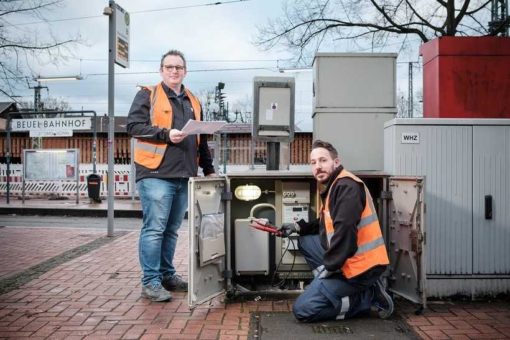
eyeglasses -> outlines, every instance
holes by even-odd
[[[164,65],[163,68],[168,71],[176,70],[177,71],[181,71],[185,69],[185,67],[180,65]]]

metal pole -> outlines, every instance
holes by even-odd
[[[108,140],[108,171],[107,175],[108,187],[108,213],[107,236],[110,237],[114,236],[114,60],[116,23],[115,20],[115,2],[112,0],[109,1],[109,6],[112,12],[109,16],[109,42],[108,65],[108,115],[109,119]]]
[[[76,156],[76,174],[75,178],[76,182],[76,204],[79,204],[79,198],[80,194],[79,181],[80,176],[79,173],[79,163],[80,165],[79,158],[80,149],[77,149]]]
[[[11,133],[10,135],[11,130],[10,126],[11,120],[10,115],[8,115],[6,125],[7,123],[6,129],[7,127],[7,143],[6,164],[6,203],[9,204],[10,202],[10,174],[11,152]]]
[[[503,7],[501,11],[502,16],[502,20],[508,20],[509,17],[508,12],[508,0],[502,0],[502,7]],[[503,31],[502,36],[508,37],[509,35],[509,26],[510,26],[507,22],[506,27],[507,28]]]
[[[130,158],[130,174],[129,178],[131,195],[132,202],[133,201],[135,200],[136,188],[136,168],[134,162],[134,157],[133,153],[134,147],[134,142],[135,142],[134,138],[130,138],[130,151],[131,149]]]
[[[38,112],[42,112],[43,110],[43,106],[41,101],[41,97],[40,90],[43,88],[48,88],[45,86],[41,86],[39,82],[34,88],[34,111]],[[42,147],[42,137],[35,137],[33,138],[32,139],[32,148],[37,149],[43,148]],[[40,115],[36,115],[37,118]],[[44,115],[41,116],[44,117]]]
[[[255,156],[255,140],[252,133],[250,147],[250,168],[252,171],[255,167],[254,164],[255,164],[254,160]]]
[[[38,85],[34,87],[34,111],[41,111],[40,108],[40,92],[41,88],[38,83]],[[32,138],[32,147],[33,149],[37,149],[41,148],[41,137],[34,137],[36,138]]]
[[[413,84],[413,62],[409,62],[408,65],[408,112],[408,116],[409,118],[413,118],[413,105],[414,107],[413,98],[414,93]]]
[[[226,168],[227,164],[227,154],[228,150],[226,149],[228,148],[227,133],[223,134],[224,138],[223,159],[223,174],[226,174],[227,172]]]
[[[94,111],[93,122],[93,139],[92,152],[92,156],[93,174],[97,173],[96,172],[97,154],[97,117],[95,112]]]

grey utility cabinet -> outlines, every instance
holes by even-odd
[[[383,127],[385,122],[394,118],[397,111],[396,106],[396,62],[397,54],[391,53],[376,54],[372,53],[317,53],[314,59],[313,68],[313,133],[314,139],[321,139],[331,142],[339,151],[342,163],[349,169],[359,171],[372,170],[379,171],[383,169]]]
[[[456,294],[475,296],[510,292],[510,119],[412,119],[394,119],[384,124],[384,171],[394,176],[424,176],[426,212],[425,216],[426,232],[425,239],[426,255],[426,288],[428,296],[446,296]]]

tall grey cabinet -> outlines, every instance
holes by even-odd
[[[313,133],[314,139],[319,138],[332,143],[339,151],[342,163],[346,168],[357,171],[374,170],[379,171],[383,169],[383,127],[385,122],[394,118],[397,111],[396,104],[396,53],[317,53],[314,59],[313,68]]]
[[[395,119],[384,123],[384,171],[392,175],[425,176],[426,230],[425,240],[426,254],[426,295],[439,297],[457,294],[472,296],[510,292],[510,119]]]

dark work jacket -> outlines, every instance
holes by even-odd
[[[214,169],[209,149],[207,143],[207,135],[200,135],[200,144],[197,148],[197,141],[196,136],[192,135],[188,136],[180,143],[175,144],[170,141],[169,133],[170,129],[153,126],[150,121],[150,91],[146,89],[142,89],[136,95],[131,106],[128,116],[127,123],[127,132],[132,136],[137,136],[144,135],[143,140],[156,141],[163,141],[168,144],[161,165],[156,169],[149,169],[139,164],[135,163],[136,167],[136,181],[145,178],[161,178],[165,179],[176,178],[187,178],[196,176],[198,171],[197,158],[198,156],[198,165],[203,169],[204,175],[214,173]],[[184,86],[182,86],[181,93],[178,95],[163,83],[163,88],[168,97],[172,107],[173,119],[171,128],[181,130],[189,119],[195,119],[190,101],[184,92]]]
[[[307,224],[303,221],[297,222],[300,226],[300,235],[315,234],[319,233],[321,238],[321,243],[325,251],[323,264],[327,270],[332,272],[337,271],[341,268],[347,259],[355,254],[357,250],[357,226],[360,220],[362,212],[365,206],[366,195],[363,184],[357,182],[350,178],[340,178],[332,187],[332,184],[344,167],[340,165],[331,175],[326,187],[320,194],[323,205],[330,190],[330,214],[333,221],[334,229],[334,233],[331,239],[331,243],[329,248],[325,227],[321,220],[317,220]],[[377,266],[358,276],[359,277],[369,273],[375,269],[379,275],[385,266]]]

